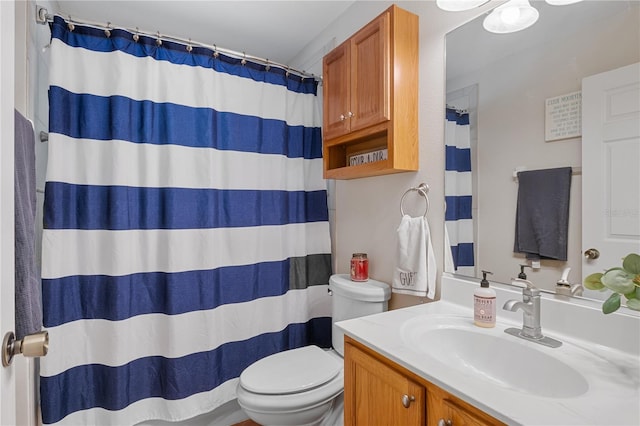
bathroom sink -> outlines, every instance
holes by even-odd
[[[504,326],[497,325],[496,328],[486,329],[475,326],[472,320],[464,317],[444,315],[416,316],[402,324],[401,337],[405,344],[452,369],[464,375],[471,375],[499,386],[519,392],[542,397],[559,398],[570,398],[579,396],[589,391],[589,385],[583,374],[562,359],[563,348],[551,349],[504,333]]]

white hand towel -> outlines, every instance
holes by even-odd
[[[436,263],[431,241],[428,223],[424,217],[412,217],[404,215],[398,228],[398,232],[396,259],[396,266],[394,271],[392,291],[397,293],[406,294],[433,299],[435,295],[436,283]]]

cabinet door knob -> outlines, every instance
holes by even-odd
[[[347,116],[350,117],[348,118],[354,117],[355,114],[353,112],[349,111]]]
[[[405,394],[402,397],[402,403],[405,408],[409,408],[411,402],[415,401],[415,397],[413,395],[409,396]]]
[[[438,422],[437,426],[453,426],[453,422],[449,419],[446,420],[441,418]]]
[[[347,117],[343,114],[341,114],[339,118],[340,118],[340,121],[344,121],[346,118]]]

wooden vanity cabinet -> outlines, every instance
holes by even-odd
[[[434,385],[345,335],[344,380],[344,426],[373,426],[377,425],[394,426],[483,426],[504,424],[494,418]]]
[[[364,350],[356,344],[345,340],[345,364],[344,377],[345,385],[344,400],[345,426],[354,425],[368,426],[383,425],[423,425],[425,421],[425,388],[416,381],[392,368],[380,358]]]
[[[418,17],[394,5],[380,15],[343,43],[326,55],[323,60],[323,149],[325,178],[346,179],[406,171],[416,171],[418,167]],[[387,149],[387,159],[366,164],[349,166],[349,155]]]
[[[428,408],[427,424],[437,426],[479,426],[500,425],[504,424],[485,413],[466,403],[434,385],[430,385],[428,394],[427,403]]]

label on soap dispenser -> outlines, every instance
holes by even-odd
[[[495,325],[496,317],[496,308],[495,303],[496,299],[494,295],[494,297],[482,297],[474,294],[474,321],[476,325],[488,327],[492,327]]]

